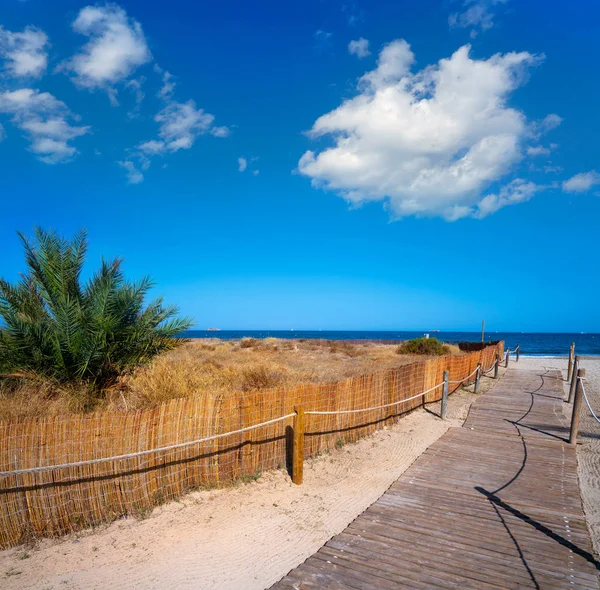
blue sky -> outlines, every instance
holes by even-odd
[[[226,329],[478,329],[484,317],[489,330],[542,331],[600,331],[598,243],[600,210],[598,67],[600,6],[593,2],[489,0],[398,2],[316,0],[299,3],[225,1],[214,3],[135,1],[93,4],[60,0],[5,0],[0,17],[0,250],[0,276],[15,281],[24,264],[17,229],[30,234],[35,224],[70,235],[84,226],[90,234],[90,271],[102,257],[124,257],[126,271],[133,279],[149,273],[157,282],[156,292],[196,319],[197,327],[216,326]]]

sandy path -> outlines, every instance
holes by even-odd
[[[580,428],[577,448],[578,466],[578,473],[584,511],[596,553],[600,555],[600,425],[593,419],[585,405],[581,415]],[[591,357],[582,357],[581,362],[581,367],[586,369],[586,375],[585,388],[591,405],[598,416],[600,411],[600,359]],[[555,368],[561,369],[566,379],[567,358],[548,358],[522,357],[518,364],[511,364],[511,368],[530,369]],[[565,424],[570,424],[572,405],[564,404],[563,408]],[[565,396],[569,385],[565,383]]]
[[[191,493],[181,500],[158,508],[145,520],[124,519],[98,529],[56,540],[44,540],[32,549],[17,548],[0,553],[0,586],[5,589],[50,588],[92,589],[119,588],[139,589],[202,588],[261,589],[269,586],[317,550],[330,538],[341,531],[388,488],[428,446],[444,434],[448,427],[461,425],[475,396],[461,390],[449,398],[448,421],[442,422],[434,413],[436,404],[408,415],[393,427],[306,463],[303,486],[294,486],[283,472],[268,472],[257,482],[231,489]],[[489,389],[494,381],[482,379],[482,391]]]

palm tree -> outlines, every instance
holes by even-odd
[[[85,284],[81,284],[81,274],[87,251],[86,231],[81,231],[70,241],[36,227],[34,243],[19,233],[24,246],[28,270],[15,285],[0,278],[0,373],[18,376],[36,375],[63,382],[84,381],[95,390],[110,385],[121,372],[133,366],[146,362],[159,352],[172,348],[178,343],[173,337],[192,325],[191,319],[177,317],[178,309],[173,306],[164,306],[161,298],[144,306],[144,300],[153,283],[147,276],[135,284],[124,279],[120,259],[109,262],[103,260],[100,268]]]

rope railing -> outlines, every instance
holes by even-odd
[[[581,412],[581,408],[584,401],[593,419],[600,424],[600,419],[593,409],[587,394],[584,383],[586,371],[585,368],[580,368],[580,357],[575,354],[575,343],[572,343],[569,354],[567,377],[571,381],[567,403],[573,402],[569,441],[572,444],[577,444],[577,439]]]
[[[62,464],[58,464],[0,472],[0,477],[6,477],[79,467],[103,463],[126,460],[155,453],[170,451],[208,442],[250,431],[295,417],[297,412],[289,414],[237,430],[176,444],[124,454],[114,456]],[[408,402],[423,396],[443,386],[444,381],[429,389],[414,396],[383,405],[351,410],[329,411],[309,411],[303,413],[306,415],[319,415],[352,414],[388,408]]]
[[[496,370],[497,367],[499,367],[501,360],[497,357],[493,362],[488,369],[484,370],[482,370],[482,375],[485,375],[489,373],[493,370]],[[503,362],[505,357],[504,355],[502,363]]]
[[[4,472],[0,472],[0,477],[5,477],[30,473],[35,473],[97,464],[109,462],[125,460],[146,455],[179,449],[194,445],[203,443],[250,431],[294,417],[296,412],[277,418],[237,430],[210,436],[195,440],[131,453],[97,459],[76,462],[23,469]]]
[[[351,410],[325,411],[305,411],[304,415],[327,415],[350,414],[372,411],[386,408],[398,405],[422,397],[431,392],[443,386],[445,382],[441,382],[435,386],[423,392],[409,398],[387,404],[366,408]]]
[[[586,393],[584,383],[584,379],[580,377],[579,377],[582,394],[590,413],[591,413],[592,417],[600,424],[600,419],[596,414],[592,408]]]
[[[517,363],[520,357],[520,344],[518,344],[513,351],[508,347],[501,358],[496,358],[492,364],[486,369],[480,368],[481,374],[484,376],[495,370],[495,377],[497,377],[497,369],[503,362],[505,367],[508,367],[508,362],[511,354],[515,354]]]
[[[480,365],[478,365],[475,370],[468,375],[462,379],[458,380],[451,380],[447,383],[452,384],[458,384],[462,383],[470,378],[481,370],[481,369]]]

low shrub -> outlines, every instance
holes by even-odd
[[[400,345],[397,350],[398,354],[409,354],[432,355],[442,355],[450,353],[450,348],[435,338],[417,338],[405,342]]]
[[[246,337],[241,339],[240,344],[239,343],[240,348],[251,348],[256,346],[260,344],[260,340],[256,338],[255,338]]]
[[[263,365],[259,365],[242,369],[239,381],[240,389],[245,392],[270,388],[280,386],[285,380],[285,376],[283,372],[271,368]]]

